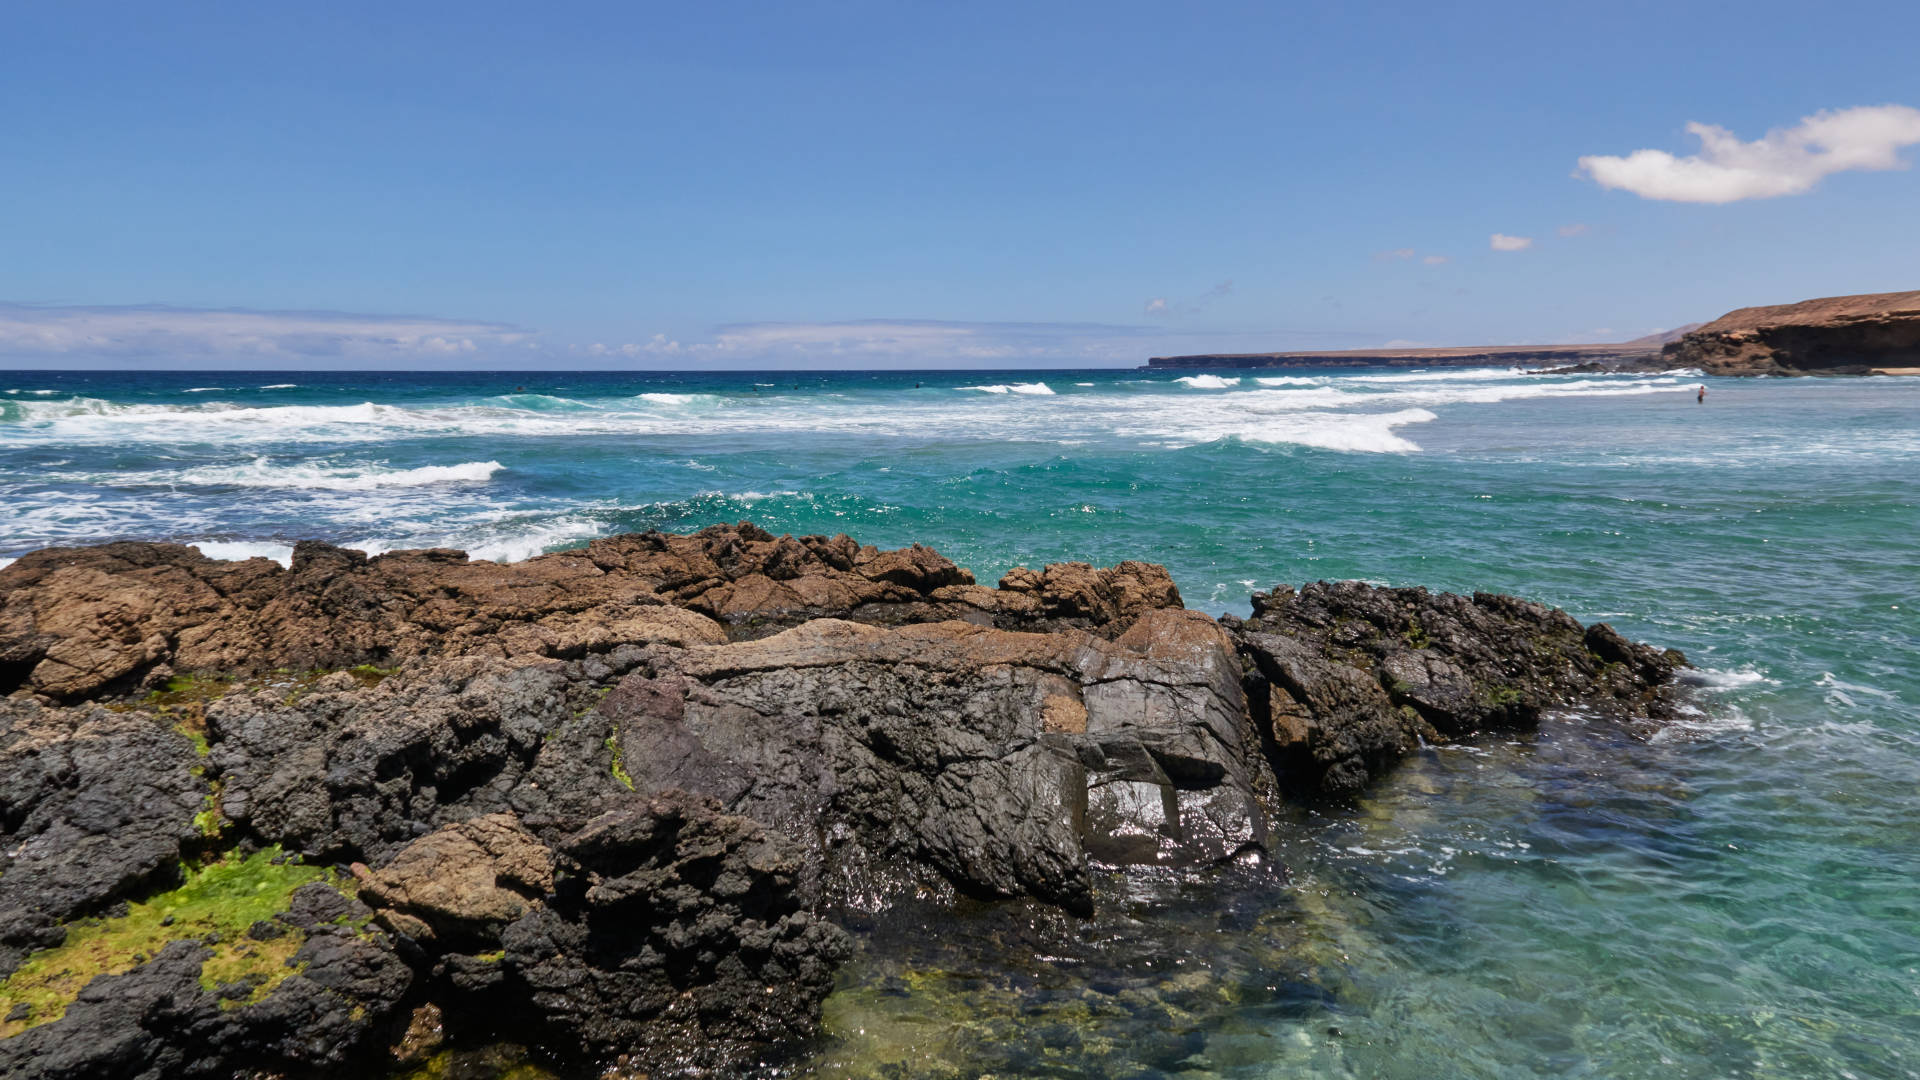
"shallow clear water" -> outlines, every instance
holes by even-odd
[[[611,532],[752,519],[777,532],[843,532],[882,546],[927,542],[990,581],[1015,564],[1145,558],[1167,563],[1192,607],[1242,611],[1251,588],[1327,577],[1521,593],[1688,653],[1704,670],[1699,715],[1647,742],[1579,717],[1554,717],[1535,739],[1423,755],[1352,806],[1300,812],[1277,853],[1286,879],[1113,882],[1101,922],[1063,929],[1039,914],[990,910],[947,922],[941,950],[908,947],[926,936],[908,922],[877,927],[827,1012],[833,1036],[799,1069],[826,1075],[1606,1076],[1687,1077],[1920,1076],[1920,487],[1920,380],[1731,380],[1440,371],[1174,378],[1157,372],[636,375],[578,374],[0,374],[0,560],[43,545],[125,538],[189,540],[216,555],[276,554],[305,536],[368,548],[459,545],[481,557],[517,558]],[[1034,921],[1078,942],[1073,951],[1037,954]]]

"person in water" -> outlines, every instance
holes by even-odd
[[[1704,399],[1706,395],[1706,388],[1702,385],[1698,387],[1697,398],[1697,403],[1704,404]]]

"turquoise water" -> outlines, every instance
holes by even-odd
[[[882,546],[927,542],[990,581],[1015,564],[1145,558],[1168,564],[1191,607],[1243,612],[1250,589],[1326,577],[1517,592],[1687,652],[1701,667],[1698,716],[1645,741],[1580,716],[1553,717],[1536,738],[1422,755],[1355,805],[1304,811],[1281,832],[1286,883],[1115,882],[1114,923],[1077,929],[1088,954],[1010,964],[1004,912],[977,919],[982,951],[902,958],[881,926],[828,1010],[833,1036],[797,1070],[830,1075],[1031,1075],[1781,1077],[1920,1077],[1920,478],[1920,380],[1733,380],[1615,376],[1529,378],[1495,370],[1173,378],[1166,372],[653,375],[555,374],[0,374],[0,560],[43,545],[131,538],[194,541],[215,556],[282,555],[308,536],[370,549],[446,544],[509,560],[613,532],[752,519],[777,532],[842,532]],[[1148,951],[1124,943],[1130,913],[1181,928]]]

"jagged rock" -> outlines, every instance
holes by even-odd
[[[407,846],[377,872],[357,863],[351,868],[368,903],[381,911],[391,927],[416,938],[430,940],[497,939],[502,928],[524,915],[553,888],[552,853],[511,814],[501,813],[474,818],[436,831]]]
[[[277,690],[231,695],[209,704],[210,765],[223,786],[221,809],[242,831],[322,859],[379,862],[398,847],[443,824],[559,800],[586,800],[618,789],[610,777],[544,789],[524,786],[549,734],[589,700],[585,684],[571,681],[567,665],[552,660],[511,661],[466,656],[402,671],[370,689],[344,676],[290,702]]]
[[[1235,639],[1250,662],[1249,699],[1283,784],[1298,791],[1353,792],[1422,739],[1458,739],[1481,731],[1532,727],[1546,708],[1577,705],[1621,715],[1657,718],[1669,715],[1674,677],[1685,656],[1628,641],[1604,623],[1585,627],[1561,610],[1499,594],[1460,595],[1375,587],[1357,582],[1321,583],[1254,596],[1254,617],[1232,626]]]
[[[210,789],[190,739],[149,714],[112,712],[102,708],[46,709],[29,700],[0,699],[0,976],[12,971],[26,951],[57,945],[65,936],[56,924],[146,888],[172,882],[184,847],[200,838],[193,817],[204,808]]]
[[[740,1060],[813,1033],[834,971],[849,951],[845,932],[805,910],[797,887],[800,867],[797,847],[750,819],[720,813],[715,802],[681,792],[664,792],[650,799],[631,794],[549,851],[507,814],[443,828],[413,843],[379,871],[359,870],[364,896],[396,930],[418,930],[451,994],[493,1029],[559,1048],[568,1056],[627,1054],[640,1061],[666,1060],[677,1067]]]
[[[122,1080],[129,1077],[225,1076],[243,1069],[305,1073],[344,1066],[375,1045],[413,982],[409,968],[383,940],[336,926],[315,926],[290,962],[297,969],[258,1001],[245,1000],[250,986],[204,989],[200,969],[212,950],[194,940],[169,942],[155,957],[125,973],[94,977],[60,1018],[0,1042],[0,1074],[15,1080]]]
[[[0,694],[21,687],[65,702],[140,682],[157,670],[251,674],[273,669],[326,669],[428,656],[473,655],[572,659],[629,644],[707,644],[770,633],[822,615],[885,624],[965,618],[999,625],[1056,617],[1090,629],[1180,601],[1163,569],[1135,562],[1102,572],[1076,563],[1046,571],[1057,584],[1040,594],[979,588],[967,572],[924,546],[884,552],[842,536],[775,537],[748,523],[681,536],[630,533],[513,564],[475,563],[454,549],[398,551],[375,557],[310,541],[296,545],[289,570],[263,559],[224,563],[177,544],[129,543],[35,551],[0,570]]]
[[[60,921],[154,888],[194,849],[283,845],[313,861],[350,862],[388,935],[358,930],[372,914],[327,885],[296,890],[285,913],[244,930],[249,946],[285,948],[298,931],[303,970],[255,1001],[257,982],[200,988],[197,944],[177,942],[126,975],[97,978],[66,1017],[0,1043],[0,1074],[185,1076],[237,1062],[291,1073],[349,1066],[405,1007],[437,1001],[451,1040],[508,1033],[552,1052],[697,1068],[764,1059],[770,1046],[811,1035],[846,939],[823,915],[869,921],[904,897],[934,907],[961,896],[1032,899],[1086,915],[1096,874],[1236,865],[1253,877],[1276,793],[1351,792],[1418,743],[1533,725],[1543,709],[1575,705],[1636,719],[1665,716],[1679,657],[1513,597],[1323,583],[1256,599],[1247,621],[1186,612],[1165,569],[1143,563],[1014,569],[992,590],[926,547],[884,552],[841,537],[775,537],[747,524],[680,537],[639,533],[504,567],[437,550],[368,557],[319,544],[300,544],[290,571],[261,560],[224,564],[172,545],[128,544],[35,553],[0,571],[0,690],[21,689],[0,703],[0,963],[60,940]],[[245,676],[203,704],[207,755],[155,705],[49,705],[206,671]],[[391,667],[293,676],[268,671],[366,663]]]

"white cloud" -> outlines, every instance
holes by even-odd
[[[502,324],[425,317],[364,315],[332,312],[284,312],[177,308],[161,306],[46,306],[0,303],[0,361],[157,362],[170,366],[295,365],[322,367],[350,363],[466,358],[531,342],[532,333]]]
[[[1564,238],[1570,238],[1584,235],[1590,231],[1591,226],[1581,223],[1562,225],[1557,229],[1558,235]]]
[[[1145,314],[1157,316],[1166,314],[1168,310],[1167,300],[1163,297],[1150,299],[1145,306]]]
[[[1773,130],[1757,141],[1743,142],[1723,127],[1695,122],[1686,129],[1701,141],[1700,153],[1682,158],[1656,149],[1639,149],[1626,156],[1582,156],[1578,170],[1606,188],[1626,190],[1647,199],[1715,204],[1804,193],[1812,189],[1824,176],[1846,171],[1884,171],[1907,167],[1897,152],[1920,141],[1920,110],[1896,104],[1824,111],[1805,118],[1795,127]]]
[[[1490,239],[1490,246],[1492,250],[1502,252],[1513,252],[1525,250],[1531,247],[1534,240],[1530,237],[1513,236],[1499,233],[1493,233]]]
[[[1432,254],[1424,257],[1422,261],[1427,265],[1440,265],[1449,262],[1449,258],[1444,255]]]
[[[1416,249],[1410,248],[1401,248],[1377,253],[1374,258],[1379,261],[1399,261],[1413,259],[1417,253]]]

